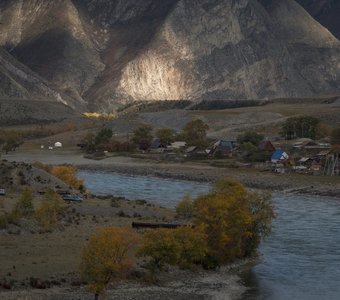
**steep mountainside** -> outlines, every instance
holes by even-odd
[[[297,2],[301,4],[312,16],[324,26],[330,30],[339,40],[340,36],[340,0],[297,0]]]
[[[43,78],[47,88],[51,89],[51,97],[82,109],[86,106],[93,110],[112,110],[131,100],[204,99],[261,99],[281,97],[310,96],[340,94],[340,42],[293,0],[144,0],[1,0],[0,5],[0,45],[19,61],[33,71],[26,71],[36,78]],[[10,78],[7,85],[0,84],[0,93],[17,97],[37,97],[34,93],[18,80]],[[8,77],[8,71],[3,72],[0,59],[0,76]]]

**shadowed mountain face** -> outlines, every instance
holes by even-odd
[[[303,6],[313,17],[330,31],[335,36],[339,39],[340,37],[340,1],[336,0],[297,0],[297,2]]]
[[[4,48],[5,57],[0,51],[0,76],[6,79],[7,84],[0,83],[0,96],[46,98],[46,93],[40,97],[40,89],[33,91],[31,87],[17,77],[17,71],[3,71],[3,63],[9,61],[19,66],[21,71],[41,80],[51,92],[51,98],[65,102],[81,110],[87,109],[106,111],[112,110],[129,101],[137,100],[220,99],[261,99],[281,97],[295,97],[340,94],[340,42],[293,0],[162,0],[1,0],[0,5],[0,46]]]

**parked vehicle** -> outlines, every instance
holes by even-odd
[[[84,199],[80,195],[76,195],[66,194],[62,196],[63,200],[69,203],[79,203],[83,201]]]

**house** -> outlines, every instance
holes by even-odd
[[[62,143],[60,142],[56,142],[54,145],[55,148],[61,148],[62,147]]]
[[[178,150],[186,147],[186,142],[182,141],[176,141],[172,143],[171,143],[169,147],[170,148],[176,150],[176,149]]]
[[[0,196],[5,196],[6,194],[6,193],[5,189],[0,189]]]
[[[167,147],[168,146],[163,143],[158,139],[153,139],[153,140],[149,148],[149,150],[154,151],[161,151]]]
[[[213,156],[218,155],[227,156],[231,155],[235,147],[236,143],[236,141],[230,140],[219,140],[214,143],[209,152],[209,154]]]
[[[274,163],[282,162],[283,161],[289,159],[289,157],[287,153],[282,150],[277,150],[272,154],[271,158],[271,162]]]
[[[185,151],[186,154],[191,154],[198,150],[198,147],[196,146],[192,146],[188,147]]]
[[[272,142],[268,140],[265,140],[261,141],[258,145],[258,150],[263,151],[267,151],[272,152],[276,151],[276,149],[272,143],[270,143]]]
[[[299,160],[298,161],[299,165],[303,165],[305,166],[307,165],[311,166],[314,160],[311,158],[307,157],[303,157]]]
[[[318,153],[317,156],[318,157],[320,158],[325,157],[331,153],[331,152],[330,148],[329,150],[323,150]]]

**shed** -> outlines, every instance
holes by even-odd
[[[189,154],[190,153],[192,153],[196,151],[197,149],[198,151],[198,147],[194,146],[191,146],[189,147],[184,151]]]
[[[287,153],[282,150],[276,150],[271,157],[271,162],[276,163],[280,161],[287,160],[289,157]]]
[[[236,141],[228,140],[218,140],[218,141],[214,143],[214,144],[209,152],[212,155],[220,154],[223,155],[230,155],[232,152],[236,144]]]
[[[63,147],[62,146],[62,143],[60,142],[56,142],[54,145],[54,147],[59,148]]]
[[[270,143],[272,142],[268,140],[265,140],[261,141],[258,145],[258,150],[263,151],[276,151],[276,149],[272,143]]]
[[[174,149],[178,149],[186,147],[186,142],[182,141],[178,141],[171,143],[170,147]]]

